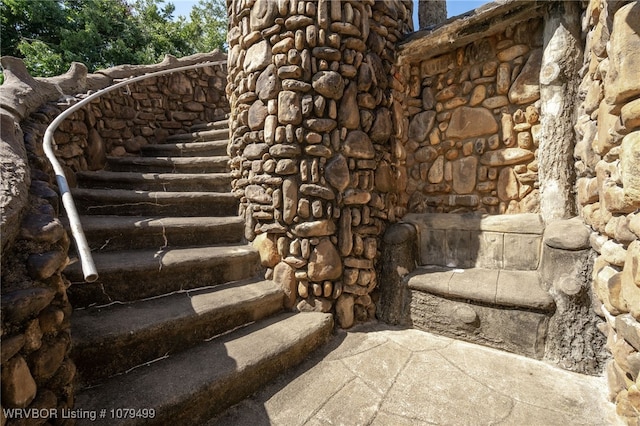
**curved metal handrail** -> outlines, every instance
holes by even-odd
[[[45,154],[53,167],[64,207],[67,213],[72,235],[75,241],[81,263],[85,281],[90,282],[97,281],[98,273],[80,221],[78,213],[70,191],[69,186],[62,167],[54,153],[53,146],[54,140],[53,135],[58,126],[69,116],[98,97],[117,89],[142,80],[166,74],[194,69],[226,64],[227,60],[207,62],[154,72],[126,79],[106,88],[99,90],[83,99],[58,115],[47,128],[44,135],[43,146]]]

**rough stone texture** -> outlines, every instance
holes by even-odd
[[[33,377],[32,377],[28,366],[24,358],[18,355],[3,363],[2,376],[2,400],[3,406],[13,408],[25,408],[32,402],[36,395],[37,387]]]
[[[498,18],[497,10],[488,9],[466,21],[455,21],[423,35],[423,40],[412,40],[408,42],[420,49],[431,40],[439,47],[445,36],[455,40],[455,47],[448,47],[442,54],[427,52],[424,58],[403,48],[394,76],[394,99],[400,100],[404,116],[394,115],[398,136],[403,141],[402,150],[398,150],[399,167],[408,182],[400,200],[397,216],[402,216],[405,211],[416,212],[481,211],[493,214],[531,212],[539,211],[538,147],[540,140],[539,72],[542,58],[542,20],[535,17],[537,11],[529,11],[530,15],[516,22],[497,24],[490,34],[480,33],[467,38],[464,26],[475,20],[485,23]],[[467,40],[466,45],[455,38],[454,33]]]
[[[612,105],[621,104],[640,95],[640,83],[637,78],[637,72],[640,65],[640,20],[640,4],[635,1],[623,6],[615,12],[609,43],[607,50],[610,66],[605,79],[605,94],[607,102]]]
[[[331,281],[339,278],[342,274],[342,263],[340,259],[340,256],[335,246],[327,239],[323,239],[313,250],[309,259],[308,270],[308,276],[311,281],[320,282],[327,280]]]
[[[263,233],[276,235],[281,260],[294,270],[295,286],[288,278],[286,287],[292,289],[291,302],[300,310],[330,310],[344,292],[352,302],[341,305],[340,323],[345,327],[374,316],[376,306],[370,295],[376,286],[375,267],[378,256],[378,240],[387,220],[395,220],[398,195],[404,176],[395,166],[402,155],[393,116],[392,78],[396,44],[411,28],[411,3],[398,0],[379,2],[320,1],[316,2],[238,2],[231,11],[230,52],[227,95],[232,107],[230,125],[233,142],[229,151],[235,180],[231,184],[241,200],[240,213],[252,216],[247,222],[247,238]],[[429,110],[412,131],[423,141],[436,122],[436,113]],[[252,145],[270,145],[269,152],[260,151]],[[284,267],[277,264],[274,276],[280,276]],[[263,123],[264,105],[268,114]],[[386,166],[379,169],[382,160]]]
[[[573,101],[577,88],[576,73],[579,68],[582,57],[582,48],[579,37],[580,11],[577,3],[565,2],[556,4],[557,12],[545,22],[544,35],[546,47],[542,56],[540,78],[541,124],[540,155],[538,159],[541,195],[540,204],[542,213],[546,221],[571,217],[576,213],[575,201],[571,195],[574,173],[571,158],[575,136],[572,121],[575,107]]]
[[[420,0],[418,3],[418,9],[419,29],[430,29],[440,24],[446,20],[447,16],[446,0]]]
[[[543,247],[541,274],[544,288],[548,289],[556,305],[556,312],[550,319],[548,332],[550,337],[546,342],[545,359],[572,371],[595,375],[600,374],[608,357],[605,348],[605,339],[596,326],[601,322],[593,310],[592,302],[593,296],[589,282],[592,274],[593,254],[589,249],[575,250],[551,247],[547,242],[554,242],[556,246],[561,245],[566,247],[572,243],[570,233],[563,234],[567,243],[558,245],[558,237],[547,240],[545,232],[545,243]],[[571,227],[583,227],[576,220]],[[558,228],[558,221],[554,226]]]
[[[602,328],[609,342],[607,348],[614,356],[607,366],[610,399],[616,403],[618,413],[627,424],[637,424],[640,411],[640,401],[631,402],[638,386],[627,379],[640,367],[632,361],[638,357],[638,348],[633,336],[638,324],[637,306],[640,302],[637,291],[638,237],[635,214],[637,207],[637,181],[639,161],[635,142],[638,125],[637,115],[638,79],[634,77],[638,68],[638,27],[640,7],[637,1],[629,2],[589,1],[582,27],[583,35],[590,40],[585,51],[579,94],[585,100],[579,105],[575,129],[578,142],[574,152],[576,159],[574,167],[581,180],[578,199],[581,216],[594,232],[590,240],[594,250],[600,255],[594,261],[591,283],[596,311],[608,324]],[[620,350],[624,342],[629,343],[632,350]],[[625,372],[631,365],[636,365],[635,371]]]
[[[410,308],[412,323],[414,327],[450,337],[490,346],[540,359],[544,350],[543,343],[547,322],[547,316],[538,313],[522,311],[504,311],[499,309],[476,305],[472,307],[468,304],[442,298],[423,292],[412,291]],[[464,313],[473,312],[473,321],[465,320]]]

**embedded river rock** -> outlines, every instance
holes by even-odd
[[[241,201],[241,213],[246,219],[245,234],[250,241],[257,238],[268,278],[272,278],[285,289],[289,306],[295,305],[300,310],[331,310],[338,301],[338,320],[343,327],[374,316],[375,306],[370,294],[376,285],[375,264],[378,254],[378,238],[384,230],[384,222],[395,217],[399,171],[395,168],[392,140],[398,126],[393,123],[391,108],[393,101],[388,82],[395,58],[395,43],[411,30],[411,2],[281,1],[258,0],[252,3],[238,2],[231,16],[229,74],[227,92],[232,108],[230,122],[232,141],[229,150],[234,170],[233,188]]]

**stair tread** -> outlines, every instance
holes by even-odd
[[[256,253],[255,249],[251,246],[246,244],[209,246],[201,247],[169,248],[158,250],[154,249],[146,250],[123,250],[115,252],[93,253],[94,261],[98,270],[102,275],[110,272],[126,270],[130,272],[137,272],[149,270],[166,270],[176,266],[196,266],[208,261],[238,257]],[[81,274],[81,265],[77,262],[66,267],[65,272],[72,276]]]
[[[283,310],[283,289],[274,282],[255,278],[208,288],[202,288],[124,304],[113,304],[105,306],[76,310],[72,326],[73,356],[80,374],[80,380],[85,385],[95,383],[149,361],[166,355],[180,352],[213,337],[277,313]]]
[[[216,192],[194,191],[148,191],[120,189],[104,189],[82,188],[74,188],[71,191],[74,198],[111,200],[115,204],[124,204],[131,201],[143,201],[152,202],[158,204],[173,200],[187,200],[191,199],[196,200],[236,200],[236,198],[232,193]]]
[[[423,291],[442,296],[471,300],[479,302],[503,306],[533,309],[548,311],[555,307],[553,299],[549,293],[541,288],[537,271],[528,271],[476,268],[460,269],[435,266],[417,268],[408,280],[408,287],[413,290]]]
[[[229,161],[229,157],[223,154],[222,156],[180,157],[163,156],[145,157],[107,157],[107,161],[111,164],[144,165],[183,165],[181,166],[215,163],[223,163]]]
[[[229,191],[233,177],[231,173],[227,172],[196,173],[156,172],[126,172],[104,171],[84,171],[76,174],[80,187],[89,188],[113,188],[143,190],[182,191]]]
[[[263,320],[194,347],[189,350],[134,370],[128,374],[113,377],[100,386],[83,390],[77,395],[75,407],[85,410],[96,410],[126,407],[136,409],[155,408],[154,424],[165,424],[169,421],[194,423],[201,422],[231,405],[238,402],[287,369],[300,362],[316,347],[328,340],[333,325],[332,314],[314,313],[285,313]],[[108,424],[134,424],[136,420],[126,419],[108,419]]]
[[[231,178],[231,173],[227,172],[199,173],[173,173],[151,172],[122,172],[103,170],[97,171],[85,171],[77,172],[76,176],[103,180],[107,181],[111,180],[120,181],[128,180],[135,181],[157,181],[164,180],[169,181],[192,180],[196,179],[201,180]]]
[[[194,132],[207,129],[213,129],[228,128],[229,124],[229,119],[227,118],[228,119],[224,119],[212,122],[206,123],[197,124],[192,126],[191,127],[192,132]]]
[[[189,140],[192,141],[206,141],[221,140],[228,139],[229,135],[229,128],[215,128],[213,129],[197,131],[189,133],[175,134],[168,137],[164,142],[172,142]]]
[[[228,142],[228,140],[218,140],[214,141],[183,142],[156,144],[148,145],[140,148],[144,155],[148,155],[149,153],[160,152],[196,153],[201,151],[214,150],[218,150],[222,151],[222,155],[225,155]]]
[[[172,322],[204,315],[212,311],[230,310],[234,308],[258,299],[268,298],[273,295],[281,296],[283,290],[272,281],[251,279],[240,282],[212,288],[198,289],[125,304],[114,304],[103,307],[95,307],[75,311],[72,327],[74,345],[86,346],[102,342],[106,339],[112,339],[118,336],[133,334],[150,329],[158,329]]]
[[[94,232],[104,230],[115,230],[138,229],[152,228],[161,229],[174,228],[207,227],[217,227],[231,224],[244,223],[243,219],[237,216],[209,217],[165,217],[153,216],[141,217],[106,215],[96,215],[94,216],[81,216],[80,218],[83,229],[86,233]]]

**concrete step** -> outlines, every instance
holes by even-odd
[[[132,189],[148,191],[158,190],[163,191],[193,191],[224,192],[229,191],[232,178],[232,173],[147,173],[102,171],[85,171],[76,173],[76,177],[80,186],[87,188],[120,189]]]
[[[229,157],[225,156],[205,156],[203,157],[107,157],[107,170],[121,172],[162,172],[185,173],[204,173],[229,172]]]
[[[168,136],[164,143],[185,142],[185,141],[192,142],[199,142],[223,140],[228,140],[229,136],[229,128],[214,128],[210,129],[202,130],[189,133],[185,133]]]
[[[242,218],[236,216],[222,217],[151,217],[90,215],[80,217],[82,226],[90,247],[95,252],[100,252],[126,249],[178,247],[239,243],[243,241],[244,223]],[[65,227],[69,227],[65,220]]]
[[[180,216],[228,216],[237,214],[238,201],[234,195],[230,193],[202,192],[179,192],[145,191],[101,189],[90,189],[74,188],[71,192],[79,212],[86,214],[103,215],[107,214],[118,215],[148,215],[159,216],[163,215]]]
[[[459,269],[432,266],[419,268],[407,277],[407,285],[409,294],[408,313],[408,321],[416,328],[516,353],[538,359],[544,355],[544,348],[548,322],[555,309],[555,304],[550,294],[541,288],[537,271],[525,271],[479,268]]]
[[[204,142],[181,142],[147,145],[141,148],[141,154],[148,157],[155,156],[187,157],[206,156],[226,156],[227,152],[228,139],[220,140]]]
[[[80,374],[83,386],[92,385],[113,375],[121,373],[146,362],[179,352],[211,338],[243,325],[260,320],[283,310],[283,290],[271,281],[250,280],[242,282],[224,285],[214,288],[202,289],[126,304],[115,304],[100,308],[91,308],[75,311],[72,323],[73,350],[71,355]]]
[[[229,128],[229,122],[228,117],[214,122],[198,124],[191,126],[191,132],[195,132],[203,130]]]
[[[201,424],[216,414],[247,397],[285,371],[303,361],[311,352],[329,339],[332,331],[333,321],[331,314],[315,313],[287,313],[254,323],[183,352],[120,376],[115,376],[100,386],[82,390],[76,397],[75,409],[97,411],[107,410],[106,418],[93,422],[87,419],[78,421],[77,425],[90,424],[127,425],[132,424],[159,425],[174,424],[178,425]],[[111,410],[111,409],[128,408],[144,417],[145,410],[154,409],[153,419],[137,418],[111,418]]]
[[[69,287],[68,292],[69,298],[74,308],[84,307],[94,304],[102,305],[117,301],[128,302],[162,295],[174,292],[209,286],[213,286],[254,277],[261,267],[258,252],[251,245],[235,245],[213,246],[156,250],[122,250],[114,252],[95,253],[93,257],[100,276],[96,282],[85,283],[79,262],[71,263],[64,272],[68,279],[75,284]]]

